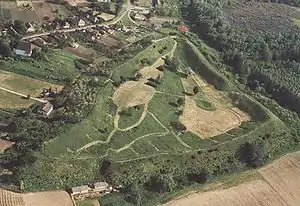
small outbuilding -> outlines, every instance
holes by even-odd
[[[105,182],[98,182],[94,183],[94,190],[97,191],[106,191],[110,190],[109,184]]]
[[[71,190],[71,195],[75,195],[84,194],[88,193],[90,189],[88,185],[84,185],[82,186],[72,187]]]

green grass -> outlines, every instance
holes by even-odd
[[[183,41],[179,42],[178,41],[178,46],[175,52],[175,55],[180,59],[181,63],[185,68],[187,67],[191,67],[194,72],[195,72],[204,78],[210,84],[221,90],[228,90],[234,87],[232,85],[222,74],[220,74],[214,67],[204,56],[198,49],[196,46],[189,42]]]
[[[299,28],[300,26],[300,19],[294,18],[292,18],[292,20]]]
[[[92,141],[93,140],[100,140],[105,141],[109,133],[113,128],[113,117],[116,112],[116,107],[110,98],[114,92],[112,85],[108,84],[103,88],[98,93],[95,106],[90,116],[80,123],[75,125],[71,125],[70,128],[66,129],[66,132],[64,133],[45,145],[45,151],[49,154],[56,156],[67,152],[67,148],[75,150]],[[105,130],[107,127],[107,132],[101,132],[101,130]]]
[[[162,78],[161,76],[162,83],[163,84],[159,85],[158,90],[164,92],[171,94],[183,95],[184,91],[184,89],[182,83],[180,79],[180,76],[174,72],[171,71],[167,69],[165,69]]]
[[[152,64],[161,56],[167,53],[172,49],[173,45],[174,44],[172,39],[168,38],[168,39],[163,40],[156,43],[152,44],[144,50],[138,54],[136,56],[125,63],[121,65],[114,71],[112,79],[118,81],[120,80],[120,76],[128,77],[129,76],[134,76],[140,69],[144,67],[141,62],[142,59],[147,58],[150,62]],[[164,47],[166,46],[167,48],[161,55],[158,51]],[[152,46],[156,45],[155,46],[155,47]]]
[[[179,109],[175,106],[171,106],[170,104],[175,103],[177,102],[178,98],[170,95],[164,94],[162,94],[156,93],[150,102],[149,104],[149,108],[148,110],[154,114],[165,126],[171,128],[170,123],[172,121],[178,121],[179,117],[176,113]]]
[[[126,114],[122,114],[120,115],[119,124],[118,124],[120,129],[125,128],[132,125],[138,121],[140,119],[144,109],[144,105],[141,105],[136,109],[132,107],[125,110],[130,113]]]
[[[197,106],[203,109],[210,111],[215,111],[216,109],[216,107],[210,102],[204,99],[202,98],[204,97],[200,97],[196,98],[196,100]]]
[[[0,90],[0,108],[26,108],[31,104],[35,103],[35,101],[26,99],[23,98],[14,94],[13,94]]]
[[[77,200],[75,201],[77,206],[93,206],[94,201],[95,202],[99,202],[99,200],[97,199],[86,199],[82,200]]]
[[[43,60],[38,61],[34,60],[30,61],[31,60],[12,60],[0,61],[1,69],[11,71],[23,75],[51,82],[58,83],[64,83],[68,79],[74,79],[79,73],[78,69],[75,67],[74,60],[77,58],[69,53],[60,50],[56,50],[48,55],[49,61]]]

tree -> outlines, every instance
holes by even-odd
[[[157,176],[152,176],[147,184],[149,190],[157,192],[169,192],[173,191],[176,187],[177,186],[171,174],[161,174]]]
[[[2,39],[0,41],[0,55],[2,55],[4,57],[8,57],[12,55],[12,51],[8,43],[9,42],[7,42]]]
[[[200,91],[200,88],[197,86],[196,85],[193,89],[194,96],[195,95]]]
[[[17,131],[17,124],[14,122],[10,122],[7,127],[7,131],[10,133],[13,133]]]
[[[267,161],[268,157],[264,141],[260,138],[257,138],[255,141],[251,142],[245,142],[244,144],[240,145],[239,149],[236,152],[236,156],[240,161],[244,163],[249,167],[255,168],[261,166]]]
[[[27,28],[24,22],[20,20],[15,20],[14,23],[13,28],[20,34],[25,34],[27,32]]]
[[[31,95],[29,94],[28,93],[26,98],[29,99],[31,98]]]
[[[178,97],[177,104],[181,106],[182,105],[184,104],[184,100],[181,96],[179,99]]]

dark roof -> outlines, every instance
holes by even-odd
[[[31,43],[23,41],[22,41],[18,43],[16,47],[16,49],[28,52],[28,53],[31,52],[32,49],[31,44]]]

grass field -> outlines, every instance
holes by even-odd
[[[154,44],[151,45],[133,58],[120,66],[115,70],[112,78],[119,81],[120,80],[120,76],[129,77],[127,76],[131,77],[135,75],[135,73],[139,71],[143,66],[141,62],[142,59],[146,59],[149,60],[149,63],[152,64],[161,56],[168,53],[172,48],[173,42],[174,41],[170,38],[163,40],[155,44],[155,48],[154,46],[153,48]],[[161,55],[158,51],[162,49],[163,47],[167,47],[167,49],[163,51]]]
[[[61,50],[56,50],[47,55],[49,60],[32,61],[18,60],[20,61],[12,60],[5,61],[1,60],[0,63],[1,69],[10,71],[18,74],[27,76],[46,81],[57,83],[64,83],[68,79],[73,79],[79,74],[78,70],[75,66],[74,61],[76,57],[69,53],[65,52]]]
[[[186,58],[191,53],[184,53],[191,50],[169,38],[154,43],[130,60],[115,69],[113,79],[123,76],[132,76],[138,71],[142,74],[142,78],[136,81],[127,81],[115,89],[110,81],[103,87],[99,88],[94,108],[86,119],[79,123],[65,128],[64,132],[56,138],[45,143],[43,152],[39,154],[38,161],[33,165],[25,170],[23,174],[24,183],[29,189],[37,187],[41,188],[57,186],[58,182],[60,186],[72,186],[85,183],[93,179],[99,170],[99,159],[106,157],[114,162],[128,162],[154,156],[172,154],[177,155],[198,150],[204,150],[227,141],[238,141],[242,138],[255,135],[263,136],[264,132],[268,132],[280,127],[281,122],[271,116],[263,121],[250,121],[249,116],[234,105],[226,92],[219,91],[205,81],[201,75],[191,75],[192,79],[186,79],[178,72],[165,69],[163,72],[156,69],[156,67],[163,64],[162,56],[169,52],[169,56],[176,55],[181,61],[182,70],[187,65],[195,68],[202,57],[196,55],[192,56],[199,59]],[[145,84],[150,77],[154,78],[161,74],[163,82],[159,87],[154,88]],[[201,89],[196,96],[185,95],[184,90],[188,87],[190,91],[197,84]],[[137,105],[141,108],[137,110],[133,109],[130,117],[119,113],[127,107],[132,107]],[[188,131],[184,133],[178,132],[174,126],[174,122],[182,122]],[[139,61],[144,58],[148,58],[153,65],[143,66]],[[195,100],[199,98],[208,102],[200,102],[205,109],[198,106]],[[161,55],[158,51],[164,46],[168,47]],[[220,76],[212,76],[212,81],[219,80]],[[178,104],[178,98],[184,99],[183,105]],[[196,67],[195,72],[201,74],[200,69]],[[151,95],[147,94],[146,88],[151,90]],[[215,110],[211,109],[211,104],[215,105]],[[257,104],[250,100],[246,103]],[[190,97],[194,101],[190,109],[191,104]],[[51,175],[44,175],[47,171]],[[50,182],[46,187],[45,182]],[[189,83],[183,83],[185,79]]]

